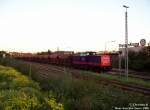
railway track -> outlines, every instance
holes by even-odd
[[[150,88],[143,87],[141,86],[133,85],[125,84],[115,80],[111,80],[106,78],[99,78],[101,79],[96,79],[96,80],[98,83],[103,82],[105,82],[106,85],[111,85],[115,87],[118,87],[124,90],[135,92],[141,93],[146,95],[150,96]],[[82,76],[75,75],[75,71],[74,73],[72,72],[73,75],[78,78],[80,77],[81,78]],[[85,80],[85,79],[87,80],[92,77],[86,77],[88,76],[82,78],[83,79]]]
[[[37,71],[37,75],[40,75],[40,77],[46,80],[50,75],[51,74],[58,74],[62,75],[66,72],[71,73],[74,78],[76,78],[86,80],[91,79],[91,77],[87,76],[83,76],[82,73],[83,71],[80,70],[67,68],[53,65],[45,64],[36,63],[30,62],[26,62],[28,63],[32,64],[30,65],[34,67],[39,71]],[[125,84],[115,80],[111,80],[104,78],[97,79],[99,78],[95,79],[97,83],[99,83],[104,82],[105,84],[114,86],[115,87],[121,88],[121,89],[129,91],[141,93],[146,95],[150,96],[150,88],[140,87],[142,86],[133,85]]]
[[[135,73],[137,72],[133,71],[130,71],[128,75],[130,77],[137,78],[145,80],[150,80],[150,76],[146,75],[142,72]],[[124,70],[120,71],[117,69],[107,72],[108,73],[114,75],[124,75],[125,72],[123,71]]]
[[[119,82],[120,81],[110,80],[109,80],[105,78],[102,78],[104,79],[100,79],[107,82],[114,86],[121,88],[124,90],[133,91],[134,92],[138,92],[143,94],[148,95],[150,96],[150,88],[147,88],[135,85],[124,84]]]

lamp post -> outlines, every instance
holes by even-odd
[[[109,41],[105,42],[105,53],[107,48],[107,43],[116,42],[114,41]]]
[[[126,9],[125,14],[125,72],[127,79],[128,77],[128,21],[127,17],[129,17],[127,15],[127,13],[128,15],[127,10],[129,7],[125,5],[122,6]]]

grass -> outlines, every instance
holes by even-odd
[[[137,78],[129,77],[127,78],[123,76],[112,75],[110,74],[106,74],[102,73],[104,74],[100,74],[100,77],[109,79],[119,81],[123,83],[136,85],[143,86],[149,88],[150,88],[150,81],[148,80],[144,80]]]
[[[145,80],[138,78],[128,77],[128,78],[124,76],[114,75],[103,73],[96,73],[88,71],[83,71],[82,70],[81,75],[84,76],[88,77],[92,79],[92,77],[95,81],[95,79],[106,78],[111,80],[115,80],[120,82],[124,84],[136,85],[139,86],[137,85],[145,87],[150,88],[150,81],[149,80]]]
[[[53,91],[54,91],[56,99],[57,98],[61,103],[62,101],[66,110],[76,110],[74,109],[81,110],[111,110],[115,109],[112,107],[128,107],[129,105],[129,103],[146,103],[150,102],[149,97],[136,93],[129,92],[123,91],[120,89],[109,86],[104,86],[103,84],[99,84],[97,83],[93,80],[84,80],[72,78],[71,74],[70,73],[66,73],[64,76],[52,75],[50,75],[48,83],[48,88]]]
[[[102,78],[106,78],[111,80],[115,80],[125,84],[127,84],[132,85],[130,84],[144,87],[150,88],[150,81],[148,80],[143,80],[138,78],[128,77],[128,78],[124,76],[113,75],[109,74],[108,74],[103,73],[98,76],[98,77]]]

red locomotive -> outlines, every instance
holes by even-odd
[[[38,54],[30,55],[23,55],[16,58],[22,59],[27,61],[31,61],[43,63],[47,63],[51,64],[67,66],[75,67],[84,69],[100,71],[101,70],[110,70],[111,68],[111,64],[110,55],[108,54],[98,54],[95,52],[85,52],[73,54],[75,53],[71,51],[56,51],[58,52],[54,52],[50,54],[44,55],[36,55]]]
[[[83,52],[85,53],[81,53],[73,56],[73,60],[72,61],[73,65],[81,68],[87,69],[100,71],[101,70],[109,70],[111,69],[111,65],[110,56],[105,54],[99,54],[99,55],[95,52]]]

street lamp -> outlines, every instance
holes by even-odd
[[[127,18],[128,16],[127,17],[127,13],[128,15],[127,10],[129,7],[125,5],[122,6],[125,8],[126,8],[125,15],[125,73],[128,79],[128,23]]]
[[[105,53],[107,48],[107,43],[111,43],[116,41],[108,41],[106,42],[105,43]]]

